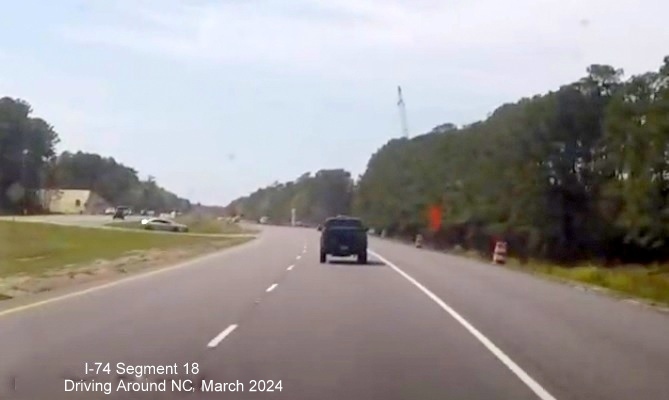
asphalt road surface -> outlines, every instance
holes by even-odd
[[[539,399],[636,400],[669,398],[669,316],[654,310],[494,266],[372,238],[370,264],[318,263],[318,236],[316,230],[267,227],[260,238],[248,244],[191,262],[112,284],[27,308],[0,310],[0,399],[268,399]],[[126,366],[150,367],[139,379]],[[164,375],[150,370],[165,366]],[[177,385],[197,391],[177,391]],[[110,395],[104,394],[105,384],[110,384]],[[134,387],[144,392],[127,392]],[[220,389],[227,392],[201,391]]]

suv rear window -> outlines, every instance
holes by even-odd
[[[343,219],[333,219],[327,220],[325,225],[327,227],[325,228],[340,227],[363,228],[361,220],[353,218],[349,218]]]

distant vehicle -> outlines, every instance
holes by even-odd
[[[124,216],[127,216],[132,214],[132,210],[130,207],[126,206],[117,206],[115,210],[115,213],[122,212]]]
[[[156,230],[178,232],[188,232],[188,228],[186,225],[177,223],[168,219],[154,218],[149,218],[147,219],[143,219],[141,222],[142,227],[147,230]]]
[[[264,216],[260,218],[259,221],[260,224],[267,224],[269,220],[270,219],[266,216]]]
[[[327,219],[324,224],[319,227],[321,232],[320,247],[320,263],[326,263],[328,255],[339,257],[357,256],[358,263],[363,264],[367,264],[367,230],[360,219],[351,217],[342,216],[338,216]]]
[[[119,219],[124,220],[126,215],[123,209],[116,209],[114,212],[113,216],[113,220]]]
[[[147,210],[146,215],[151,217],[155,216],[155,211],[153,210]]]
[[[104,214],[107,215],[114,215],[116,211],[114,207],[109,207],[104,210]]]

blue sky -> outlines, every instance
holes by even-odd
[[[222,204],[272,182],[293,179],[307,171],[343,167],[357,175],[363,173],[370,155],[388,140],[401,134],[396,99],[396,85],[403,86],[411,134],[420,134],[443,122],[468,123],[483,118],[499,104],[552,89],[580,77],[590,63],[609,63],[631,74],[656,69],[669,51],[669,31],[665,24],[669,5],[662,0],[511,0],[217,0],[25,0],[4,2],[0,22],[0,95],[24,98],[32,104],[36,114],[52,123],[62,139],[58,150],[84,150],[112,156],[181,195],[203,203]]]

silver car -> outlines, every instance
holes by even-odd
[[[149,218],[147,219],[143,219],[141,222],[142,227],[147,230],[156,230],[178,232],[188,232],[188,228],[186,225],[177,223],[171,220],[159,218]]]

